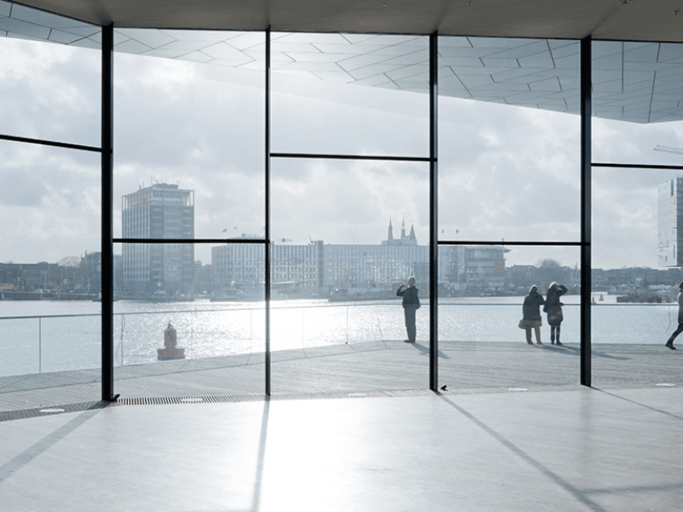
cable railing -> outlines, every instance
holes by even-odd
[[[117,367],[158,362],[157,349],[164,347],[163,332],[170,320],[178,334],[178,345],[185,348],[185,358],[192,359],[260,353],[265,351],[265,308],[260,306],[123,312],[115,313],[114,347]],[[0,376],[98,368],[101,350],[99,313],[10,316],[0,318]],[[405,332],[402,309],[399,300],[389,301],[367,301],[355,303],[307,303],[299,305],[271,305],[271,347],[273,351],[306,349],[315,347],[368,342],[384,343],[404,340]],[[506,303],[448,299],[439,305],[439,339],[444,342],[489,341],[523,341],[524,333],[516,328],[521,315],[521,296],[518,302]],[[598,303],[593,307],[593,343],[618,343],[649,344],[663,342],[677,325],[677,304]],[[565,320],[562,325],[563,343],[579,343],[579,303],[565,303]],[[429,310],[427,300],[417,315],[418,339],[426,343],[429,330]]]

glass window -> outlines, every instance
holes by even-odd
[[[264,101],[263,54],[251,60],[251,70],[234,69],[221,58],[208,59],[222,48],[227,52],[245,38],[245,33],[176,31],[127,30],[122,32],[129,39],[117,41],[115,60],[115,146],[116,150],[114,187],[115,207],[115,236],[127,238],[263,238],[265,222],[264,133]],[[164,46],[138,55],[127,54],[134,43]],[[210,260],[209,251],[197,248],[199,259]],[[198,55],[206,55],[206,61],[197,62]],[[262,45],[264,35],[260,33],[258,41]]]
[[[187,249],[175,244],[122,244],[124,256],[117,264],[117,300],[115,304],[114,333],[116,391],[127,397],[199,395],[213,394],[262,393],[264,389],[265,316],[263,279],[265,268],[263,243],[210,246],[211,259],[205,262],[189,260],[168,271],[169,261],[173,261],[176,249]],[[118,293],[122,286],[125,293]]]
[[[271,319],[273,359],[272,388],[274,392],[336,391],[425,388],[428,382],[429,322],[429,288],[428,205],[429,165],[424,163],[283,159],[273,159],[273,199],[272,296],[275,301]],[[397,288],[411,276],[415,278],[419,298],[425,306],[415,313],[416,344],[403,343],[409,336],[401,297],[397,296]],[[391,369],[401,366],[400,373]]]
[[[272,33],[272,152],[320,154],[413,156],[424,157],[429,155],[428,108],[429,62],[429,38],[422,36],[401,36],[346,34],[306,34]]]
[[[593,61],[592,77],[593,81],[593,162],[636,164],[683,165],[683,150],[680,143],[683,127],[679,103],[683,93],[683,45],[667,43],[616,42],[596,41],[592,43]]]
[[[580,290],[579,249],[572,247],[560,248],[492,245],[482,246],[440,246],[439,255],[439,382],[451,388],[522,388],[576,384],[579,365],[580,341]],[[562,319],[554,312],[544,311],[549,295],[560,296]],[[561,295],[549,291],[553,282],[558,284]],[[521,328],[520,320],[528,321]],[[530,293],[534,285],[537,293]],[[528,307],[524,306],[528,295]],[[561,345],[554,344],[559,338]]]
[[[3,407],[10,409],[20,404],[23,409],[46,403],[32,403],[38,397],[25,391],[50,386],[51,404],[70,403],[75,397],[82,401],[97,400],[101,395],[99,373],[91,370],[100,367],[101,341],[100,305],[97,301],[101,290],[100,189],[100,157],[98,153],[69,150],[31,144],[0,141],[0,152],[3,156],[0,166],[0,218],[5,219],[0,224],[0,288],[0,376],[31,375],[19,384],[4,388],[0,395],[0,401],[9,400]],[[55,386],[52,374],[63,371],[59,386]],[[75,391],[70,386],[86,383]]]
[[[439,313],[440,381],[450,387],[521,387],[575,384],[578,367],[580,311],[579,248],[571,246],[506,246],[504,242],[578,242],[580,238],[580,178],[579,43],[575,41],[460,37],[439,37],[439,240],[454,244],[439,247]],[[524,300],[534,284],[544,301],[553,282],[566,286],[560,346],[551,344],[551,328],[539,298],[529,328],[519,329]],[[557,341],[557,325],[552,326],[552,341]]]
[[[441,240],[522,241],[577,241],[580,237],[580,119],[577,115],[579,97],[578,42],[543,40],[439,37],[439,219]]]
[[[8,2],[2,2],[0,10],[0,93],[3,98],[0,108],[0,134],[96,147],[100,147],[101,71],[101,54],[100,49],[101,28]]]
[[[620,42],[594,42],[593,47],[593,168],[592,172],[593,216],[593,298],[597,301],[592,311],[593,383],[652,382],[665,384],[679,380],[681,376],[664,344],[678,326],[677,285],[682,281],[679,226],[679,183],[683,172],[674,168],[683,164],[683,152],[678,141],[682,132],[679,104],[683,94],[680,78],[683,67],[683,44]],[[602,167],[600,163],[644,166],[636,168]],[[672,170],[656,170],[647,165],[672,165]]]
[[[679,224],[683,210],[683,171],[667,171],[648,169],[606,168],[593,167],[593,246],[592,295],[596,305],[592,308],[593,384],[610,384],[632,381],[647,382],[674,382],[681,378],[680,366],[674,364],[664,344],[678,326],[677,286],[683,279],[681,267]]]

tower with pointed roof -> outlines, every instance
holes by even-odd
[[[406,235],[405,219],[402,222],[401,233],[400,238],[393,238],[393,226],[390,218],[390,222],[388,230],[388,237],[386,241],[382,241],[382,245],[391,246],[408,246],[417,245],[417,241],[413,225],[411,223],[410,234]]]

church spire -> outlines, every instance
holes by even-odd
[[[411,222],[411,228],[410,232],[409,239],[414,240],[416,240],[416,237],[413,224]]]
[[[405,227],[405,219],[403,218],[401,230],[401,238],[402,240],[406,238]]]
[[[388,240],[393,240],[393,228],[391,220],[391,218],[390,217],[390,222],[388,230]]]

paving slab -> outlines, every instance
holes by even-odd
[[[426,389],[429,384],[429,345],[425,342],[410,344],[396,340],[320,347],[304,347],[294,350],[273,352],[271,359],[271,392],[276,393],[338,392],[409,389]],[[528,345],[524,342],[471,342],[441,341],[439,345],[439,384],[452,389],[571,386],[579,385],[580,350],[577,345]],[[265,393],[265,358],[262,352],[229,356],[169,361],[115,368],[115,392],[124,398]],[[683,383],[683,351],[672,351],[658,345],[635,345],[595,344],[592,351],[593,385],[653,385],[659,383]],[[6,411],[97,400],[101,397],[100,373],[96,369],[0,378],[0,411]]]

